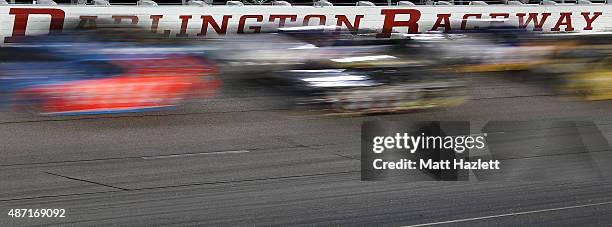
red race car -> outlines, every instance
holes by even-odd
[[[195,57],[175,56],[158,59],[134,59],[108,62],[120,69],[122,73],[109,77],[71,80],[59,82],[50,81],[44,84],[40,84],[17,90],[14,97],[14,103],[17,108],[35,109],[38,113],[49,114],[93,114],[135,112],[161,109],[175,106],[186,100],[197,98],[204,98],[212,96],[221,83],[214,75],[216,70],[213,66]]]
[[[176,106],[184,101],[212,96],[221,85],[221,81],[216,76],[217,68],[206,60],[203,53],[188,45],[173,43],[153,44],[132,39],[127,41],[100,40],[99,31],[52,35],[26,40],[18,46],[0,48],[0,91],[10,97],[0,98],[18,110],[32,110],[36,113],[69,115],[132,112],[155,110]]]

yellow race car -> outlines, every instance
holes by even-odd
[[[565,83],[560,87],[568,94],[574,95],[589,100],[608,100],[612,99],[612,57],[607,57],[598,62],[590,63],[590,67],[586,70],[579,72],[565,75],[563,78]]]

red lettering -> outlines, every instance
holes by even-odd
[[[483,14],[465,14],[462,19],[461,28],[463,30],[465,30],[467,26],[467,21],[469,17],[475,17],[477,19],[481,19],[482,15]],[[478,29],[480,27],[478,26],[474,26],[474,29]]]
[[[179,33],[178,32],[176,36],[179,37],[187,37],[188,35],[186,32],[187,27],[188,23],[188,21],[193,17],[190,15],[182,15],[178,17],[181,19],[181,27]]]
[[[222,20],[222,24],[220,27],[217,23],[212,16],[206,15],[201,17],[203,21],[202,24],[201,32],[196,35],[199,36],[205,36],[207,33],[208,28],[208,24],[210,24],[217,34],[221,35],[226,34],[229,19],[233,16],[229,15],[224,15]]]
[[[588,12],[584,12],[580,14],[584,17],[584,18],[587,25],[584,28],[584,30],[593,30],[592,23],[596,19],[601,15],[602,15],[602,12],[594,12],[594,16],[593,17],[589,17],[590,13]]]
[[[151,27],[151,31],[156,32],[157,32],[157,30],[159,25],[159,21],[162,17],[163,19],[163,15],[152,15],[151,14],[150,19],[152,19]]]
[[[443,26],[445,31],[451,30],[450,19],[451,14],[437,14],[437,19],[431,30],[431,31],[435,31],[438,30],[439,27],[442,26],[442,21],[444,22]]]
[[[30,14],[46,14],[51,16],[49,31],[51,32],[60,32],[63,28],[64,21],[65,15],[64,11],[59,9],[35,8],[11,8],[9,12],[10,15],[15,15],[15,20],[14,22],[12,35],[9,37],[5,37],[4,42],[8,43],[13,42],[20,38],[25,37],[25,33],[28,20]]]
[[[129,19],[131,20],[131,24],[137,24],[139,20],[138,16],[122,15],[113,15],[112,18],[114,19],[114,23],[116,24],[120,24],[123,20],[124,19]]]
[[[541,31],[543,30],[543,26],[546,20],[551,14],[552,13],[542,13],[542,18],[538,23],[538,13],[529,13],[529,17],[528,17],[526,22],[524,19],[525,13],[518,13],[515,15],[517,15],[519,22],[519,28],[526,28],[529,23],[533,21],[534,26],[533,31]]]
[[[319,20],[319,25],[325,25],[326,23],[326,16],[324,15],[306,15],[303,20],[303,26],[308,26],[309,24],[309,20],[312,18],[318,18]]]
[[[293,22],[297,20],[297,15],[270,15],[269,20],[269,22],[273,22],[277,19],[279,19],[279,26],[277,27],[281,28],[285,26],[287,18],[288,19]]]
[[[552,31],[560,31],[560,26],[566,26],[565,31],[574,31],[574,29],[572,26],[571,15],[573,14],[570,12],[561,12],[560,15],[559,19],[556,24],[551,30]]]
[[[360,24],[360,20],[365,16],[363,15],[357,15],[355,16],[355,20],[353,24],[351,24],[346,15],[336,15],[335,17],[337,21],[336,26],[338,27],[337,30],[340,30],[343,25],[350,31],[355,32],[356,32],[359,30]]]
[[[153,32],[157,32],[159,24],[160,19],[163,18],[163,15],[152,15],[151,14],[150,19],[152,19],[151,26],[151,31]],[[170,30],[164,30],[164,34],[165,36],[169,36],[170,34]]]
[[[246,19],[256,19],[257,22],[262,22],[263,20],[263,16],[261,15],[244,15],[240,17],[238,27],[237,33],[244,33],[244,29],[246,21]],[[249,26],[249,30],[250,29],[254,30],[254,33],[259,33],[261,30],[261,26]]]
[[[381,15],[385,15],[383,26],[381,33],[377,34],[377,37],[382,38],[386,38],[390,37],[394,27],[408,27],[408,33],[418,33],[418,22],[421,15],[420,11],[413,9],[385,9],[381,10]],[[395,18],[397,14],[404,14],[409,15],[409,19],[406,21],[396,21]]]

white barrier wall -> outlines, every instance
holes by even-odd
[[[12,5],[0,5],[0,39],[4,42],[11,42],[25,35],[44,34],[54,31],[73,28],[78,25],[91,26],[102,21],[111,21],[115,23],[130,23],[171,36],[184,37],[193,37],[197,36],[210,37],[243,33],[251,33],[274,29],[278,27],[308,25],[338,25],[344,29],[376,29],[380,31],[379,37],[384,37],[392,31],[413,33],[449,29],[467,29],[487,23],[504,23],[516,26],[523,26],[536,31],[551,32],[564,31],[573,32],[612,31],[612,20],[609,14],[611,7],[605,4],[592,4],[590,5],[534,5],[516,6],[500,5],[478,6],[422,6],[402,7],[398,6],[374,7],[337,6],[327,7],[297,6],[216,6],[208,7],[186,6],[160,6],[156,7],[136,6],[80,6],[72,5],[60,6]]]

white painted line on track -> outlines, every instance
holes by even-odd
[[[530,214],[547,212],[581,208],[612,204],[612,201],[608,201],[606,202],[594,203],[563,207],[546,209],[530,211],[511,213],[495,215],[479,217],[453,220],[438,222],[420,224],[405,226],[406,227],[412,227],[429,226],[447,224],[451,224],[465,222],[481,220],[497,218],[504,217],[512,216],[516,216]]]
[[[226,151],[210,152],[192,153],[184,154],[164,155],[154,156],[142,157],[142,159],[150,160],[151,159],[157,159],[172,158],[185,157],[201,155],[209,155],[228,154],[232,154],[247,153],[251,151],[245,150],[235,150],[233,151]]]

